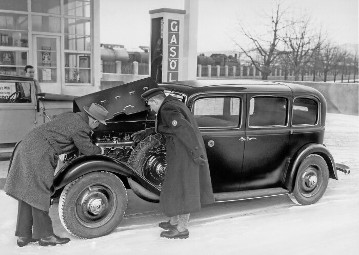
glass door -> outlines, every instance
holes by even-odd
[[[36,72],[35,77],[37,77],[39,82],[45,85],[46,88],[46,84],[50,85],[51,84],[60,84],[61,80],[60,71],[60,52],[59,37],[55,36],[34,35],[34,55],[35,53],[34,59],[35,63],[34,64],[36,68]]]

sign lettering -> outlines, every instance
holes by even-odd
[[[10,95],[16,91],[15,88],[15,83],[1,83],[0,86],[0,99],[7,99]]]
[[[169,39],[170,37],[169,44],[172,45],[178,45],[179,43],[179,34],[177,33],[169,33]]]
[[[175,20],[169,19],[168,22],[168,70],[167,79],[169,82],[174,81],[178,81],[178,73],[179,67],[178,69],[179,61],[179,30],[180,22],[179,20]]]
[[[170,31],[173,32],[179,32],[179,21],[177,20],[169,20],[170,24]]]
[[[174,58],[178,58],[178,46],[170,46],[169,49],[169,57]]]

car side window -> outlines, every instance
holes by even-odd
[[[314,125],[317,123],[318,117],[318,104],[316,100],[308,98],[295,98],[293,105],[293,112],[292,125]]]
[[[250,127],[268,127],[287,126],[287,116],[288,100],[283,97],[260,96],[250,98],[250,104],[249,115],[248,119]]]
[[[240,98],[234,97],[209,97],[207,98],[202,98],[198,99],[194,102],[193,113],[199,127],[205,128],[224,127],[238,127],[239,122],[240,118],[240,106],[241,108]]]
[[[0,103],[31,103],[31,83],[29,82],[21,82],[5,81],[0,83]]]

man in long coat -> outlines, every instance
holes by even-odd
[[[166,173],[160,196],[160,204],[165,215],[172,218],[167,222],[162,222],[158,225],[166,231],[161,232],[161,237],[172,238],[188,238],[189,234],[187,227],[190,213],[200,210],[202,205],[213,203],[214,201],[208,162],[204,142],[192,113],[185,105],[177,99],[171,96],[165,96],[162,88],[154,88],[143,93],[142,97],[147,103],[153,111],[157,112],[156,127],[155,131],[164,135],[166,142],[166,156],[167,164]],[[154,130],[147,129],[133,134],[134,141],[139,141]]]
[[[49,216],[50,201],[53,190],[53,184],[54,172],[57,165],[58,156],[73,151],[77,148],[82,154],[89,155],[102,153],[102,149],[92,143],[90,137],[91,131],[99,125],[99,122],[105,124],[105,119],[108,112],[102,106],[92,103],[90,107],[84,107],[85,112],[75,113],[70,112],[61,114],[51,121],[33,129],[24,138],[15,148],[10,164],[9,170],[4,189],[6,193],[19,201],[18,206],[18,215],[15,235],[18,237],[17,244],[21,247],[31,242],[39,241],[40,245],[44,246],[68,243],[70,239],[56,236],[53,232],[52,222]]]

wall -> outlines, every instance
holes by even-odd
[[[337,113],[355,115],[359,115],[359,83],[339,83],[307,82],[303,82],[297,81],[294,83],[305,85],[316,89],[320,91],[327,100],[327,112],[332,113]]]

